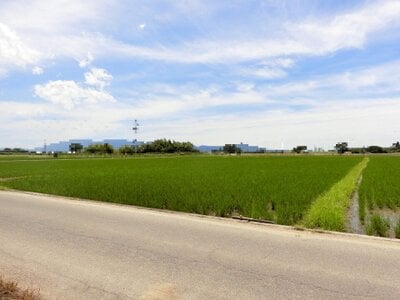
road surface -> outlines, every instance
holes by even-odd
[[[22,285],[40,288],[42,296],[49,299],[278,299],[326,299],[351,298],[400,299],[400,242],[346,234],[330,234],[294,230],[283,226],[244,223],[240,221],[153,210],[110,204],[14,192],[2,191],[0,195],[0,274],[19,281]]]

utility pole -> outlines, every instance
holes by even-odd
[[[135,135],[135,139],[133,141],[133,146],[135,150],[135,154],[137,151],[137,132],[139,128],[139,124],[137,120],[135,118],[134,122],[134,126],[132,128],[133,132],[134,130]]]

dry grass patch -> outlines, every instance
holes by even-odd
[[[13,281],[7,280],[2,277],[0,277],[0,299],[3,300],[40,300],[41,298],[38,290],[27,289],[23,289],[19,288],[17,283]]]

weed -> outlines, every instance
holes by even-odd
[[[38,300],[41,298],[38,291],[37,290],[25,289],[21,289],[17,286],[19,285],[13,281],[2,279],[4,278],[0,277],[0,299],[13,300]]]
[[[390,228],[390,224],[388,220],[384,218],[377,214],[373,214],[375,215],[372,215],[367,226],[366,231],[368,235],[375,235],[383,237],[387,237],[388,235],[388,231]]]
[[[365,199],[363,198],[359,198],[359,217],[362,225],[363,224],[365,223],[366,208],[365,207]]]
[[[395,237],[399,239],[400,239],[400,219],[399,219],[395,228]]]

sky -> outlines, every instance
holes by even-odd
[[[115,1],[105,0],[1,0],[0,5],[0,147],[16,147],[33,148],[48,143],[72,139],[135,139],[149,141],[159,138],[190,141],[196,145],[219,145],[242,142],[274,149],[289,148],[300,145],[330,149],[339,141],[348,141],[350,146],[389,145],[400,139],[400,1],[280,0],[189,0],[173,1],[151,0],[144,1],[128,0]],[[136,135],[132,129],[136,118],[140,125]]]

